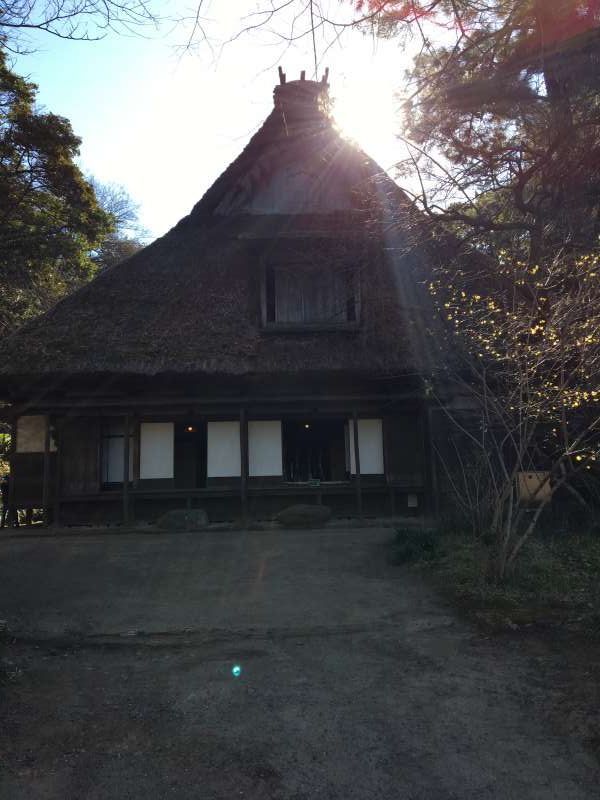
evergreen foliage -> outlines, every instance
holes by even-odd
[[[10,68],[5,53],[0,49],[0,330],[6,334],[21,322],[47,309],[68,291],[89,279],[96,269],[90,254],[115,226],[114,220],[100,208],[92,188],[85,179],[76,163],[80,141],[75,135],[68,120],[51,113],[42,113],[35,108],[36,86],[17,75]]]
[[[423,43],[409,76],[411,96],[406,105],[404,139],[409,152],[401,165],[405,171],[422,177],[421,191],[415,194],[415,203],[434,220],[449,223],[454,234],[495,256],[499,249],[511,248],[515,257],[537,264],[565,250],[585,253],[598,245],[600,200],[600,2],[595,0],[468,0],[362,0],[356,5],[381,35],[420,34]]]

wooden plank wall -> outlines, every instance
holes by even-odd
[[[58,445],[61,450],[61,494],[68,496],[97,492],[100,486],[100,421],[96,418],[90,418],[83,417],[64,420],[61,432],[61,440]]]
[[[386,440],[386,466],[387,480],[391,483],[413,487],[424,485],[425,477],[424,429],[423,420],[418,412],[406,412],[384,418],[384,436]]]
[[[43,503],[44,453],[13,453],[10,458],[11,468],[12,504],[17,508],[41,508]],[[49,485],[53,485],[55,471],[56,453],[50,453],[48,464],[48,479]]]

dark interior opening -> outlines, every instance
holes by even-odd
[[[192,420],[175,424],[174,459],[174,475],[176,488],[187,489],[202,488],[206,486],[207,469],[206,426],[204,422]]]
[[[284,479],[293,482],[302,482],[316,480],[323,482],[349,480],[349,474],[347,465],[346,424],[344,419],[320,420],[284,420],[282,427],[284,462]]]

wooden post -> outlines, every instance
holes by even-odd
[[[130,417],[127,413],[125,417],[124,426],[123,455],[124,460],[123,467],[123,521],[126,526],[129,522],[130,518],[129,503],[129,471],[130,449]]]
[[[43,520],[46,527],[49,523],[50,511],[50,425],[50,416],[46,414],[45,421],[45,432],[44,445],[43,468],[42,499]]]
[[[18,525],[18,512],[14,505],[15,489],[15,483],[13,466],[14,460],[13,456],[16,452],[17,446],[17,419],[13,416],[11,423],[11,438],[9,458],[10,471],[9,476],[9,485],[8,508],[7,520],[8,526],[13,526]]]
[[[243,406],[240,410],[240,449],[241,467],[240,484],[242,512],[243,519],[245,520],[247,516],[248,508],[247,488],[249,467],[248,452],[248,424],[246,410]]]
[[[141,424],[138,416],[133,417],[133,452],[132,456],[133,488],[139,488],[140,474],[140,456],[141,434]]]
[[[363,511],[362,502],[362,496],[360,470],[359,435],[358,437],[358,418],[356,408],[353,411],[353,438],[354,446],[355,468],[355,484],[357,508],[357,512],[359,516],[362,516]]]
[[[426,508],[437,516],[440,510],[440,503],[437,467],[437,458],[434,444],[432,414],[432,407],[430,403],[426,403],[423,416],[423,425],[424,429],[423,444],[423,451],[425,473],[427,477],[427,486],[431,494],[430,498],[426,498]]]
[[[136,517],[136,494],[135,489],[139,489],[140,483],[140,448],[141,426],[138,415],[134,414],[130,420],[131,430],[130,445],[132,449],[131,455],[132,467],[132,486],[134,491],[129,493],[129,503],[128,512],[130,521],[135,521]]]
[[[383,444],[384,470],[386,482],[388,489],[390,504],[390,513],[393,518],[395,515],[395,490],[392,484],[393,482],[393,476],[390,470],[390,457],[389,434],[390,423],[389,416],[383,416]]]
[[[54,502],[53,522],[55,526],[60,526],[60,504],[61,482],[61,454],[62,450],[61,446],[62,440],[63,422],[62,418],[55,421],[55,442],[56,446],[55,469]]]

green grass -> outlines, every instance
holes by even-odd
[[[436,545],[425,542],[423,549],[411,542],[407,545],[406,531],[400,531],[396,543],[396,553],[411,553],[409,558],[396,558],[397,561],[411,561],[428,574],[441,591],[459,606],[494,627],[512,627],[527,624],[565,624],[600,634],[600,535],[568,535],[539,537],[529,541],[520,553],[510,574],[503,583],[494,583],[488,579],[491,548],[484,541],[467,536],[438,534]]]

